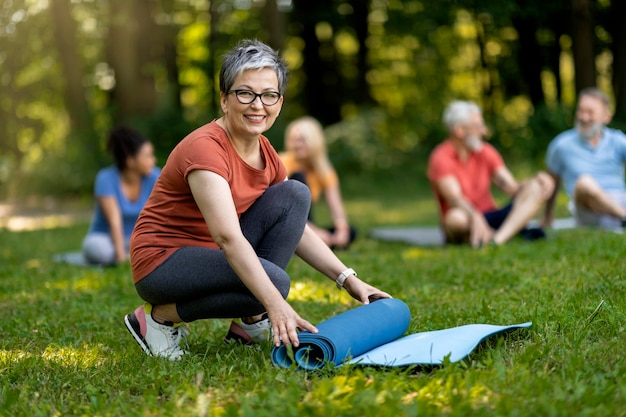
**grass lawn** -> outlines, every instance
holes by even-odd
[[[368,281],[409,304],[412,316],[409,332],[429,331],[472,323],[511,324],[532,321],[534,326],[488,339],[465,360],[429,369],[383,369],[348,367],[311,372],[277,369],[269,361],[270,346],[257,349],[223,344],[228,320],[214,320],[191,323],[190,356],[177,363],[145,356],[124,327],[122,318],[139,304],[127,265],[106,269],[82,268],[50,262],[54,253],[78,249],[87,224],[24,232],[0,231],[0,416],[379,416],[478,415],[531,416],[626,416],[626,276],[625,235],[588,230],[572,230],[550,233],[548,240],[536,243],[514,241],[504,247],[475,250],[465,247],[428,249],[377,241],[367,238],[368,227],[436,222],[436,212],[427,189],[411,189],[411,178],[399,177],[374,180],[366,192],[357,193],[357,181],[346,180],[347,212],[362,234],[355,244],[339,256]],[[358,304],[299,260],[295,258],[288,268],[294,282],[289,299],[302,316],[315,324]]]

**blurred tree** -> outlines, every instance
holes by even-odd
[[[332,17],[335,9],[334,0],[320,0],[314,1],[300,0],[294,2],[292,16],[299,24],[300,32],[293,34],[301,37],[304,43],[302,72],[305,78],[302,94],[305,109],[324,124],[332,124],[341,120],[340,106],[343,99],[340,75],[337,70],[338,66],[336,50],[333,42],[337,27]]]
[[[371,96],[367,76],[370,70],[368,41],[369,35],[369,2],[361,0],[353,0],[350,2],[353,12],[350,16],[348,25],[354,29],[358,47],[355,68],[355,78],[353,92],[348,97],[353,97],[355,102],[362,106],[369,106],[373,104],[373,100]]]
[[[61,0],[50,1],[10,0],[0,6],[0,120],[5,134],[0,140],[0,184],[6,186],[8,179],[38,176],[42,184],[54,181],[58,187],[45,186],[46,190],[86,190],[91,188],[90,168],[76,168],[96,154],[102,158],[105,133],[115,123],[135,124],[154,141],[161,160],[190,129],[219,115],[218,73],[221,55],[243,37],[262,39],[283,53],[291,68],[287,105],[268,136],[275,144],[282,143],[282,130],[289,119],[307,112],[329,126],[329,139],[338,159],[365,167],[386,167],[420,158],[443,137],[440,114],[450,99],[461,98],[480,102],[494,131],[493,143],[503,150],[514,149],[519,156],[542,154],[547,139],[570,122],[576,88],[595,83],[614,95],[617,122],[626,120],[626,2],[617,0],[441,0],[433,3],[420,0],[148,0],[125,1]]]
[[[613,59],[612,68],[612,85],[616,106],[615,117],[626,126],[626,26],[625,22],[626,16],[626,1],[620,0],[611,0],[610,6],[601,11],[600,20],[606,23],[606,29],[610,35],[611,43],[610,47]]]
[[[577,92],[584,88],[597,85],[597,77],[594,46],[594,23],[592,13],[592,0],[571,0],[571,26],[572,48],[574,60],[575,74],[575,87]]]
[[[79,54],[79,45],[77,40],[76,24],[71,14],[69,0],[57,0],[50,3],[50,7],[53,17],[57,49],[65,76],[63,81],[65,102],[70,121],[70,141],[69,146],[73,148],[77,155],[82,155],[82,160],[87,159],[88,164],[92,164],[97,160],[98,150],[92,115],[85,94],[85,78],[87,73]]]
[[[161,32],[154,19],[156,1],[148,0],[135,0],[130,2],[125,0],[109,0],[109,26],[106,49],[108,61],[115,73],[115,86],[111,91],[112,101],[115,105],[113,119],[115,124],[130,124],[135,117],[149,117],[157,106],[157,95],[154,75],[157,62],[169,62],[164,59],[164,50],[160,47],[162,39],[157,35]]]

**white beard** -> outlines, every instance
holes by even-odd
[[[479,136],[478,136],[469,135],[464,138],[464,142],[467,147],[473,152],[477,152],[481,150],[483,146],[483,142]]]
[[[600,136],[604,127],[604,123],[598,122],[594,123],[585,129],[579,121],[575,121],[575,127],[580,136],[587,141],[589,141],[595,138]]]

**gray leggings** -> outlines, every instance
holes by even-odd
[[[84,257],[88,263],[98,265],[116,265],[116,257],[114,245],[110,233],[94,232],[90,232],[84,239],[82,245]],[[129,247],[130,236],[124,238],[125,251],[128,255]]]
[[[141,298],[154,305],[175,303],[180,317],[186,322],[209,318],[222,318],[247,317],[263,313],[266,309],[250,292],[233,270],[222,251],[217,249],[190,246],[180,248],[152,272],[136,284],[136,289]],[[285,299],[288,294],[291,281],[285,270],[299,243],[307,220],[310,203],[310,194],[308,188],[300,182],[289,180],[270,187],[263,194],[240,218],[240,224],[244,235],[254,249],[263,267],[273,283]]]

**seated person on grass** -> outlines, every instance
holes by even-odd
[[[541,172],[532,178],[519,183],[507,168],[498,152],[489,144],[482,141],[487,131],[479,106],[474,103],[465,101],[454,101],[448,105],[443,114],[443,121],[448,130],[448,137],[432,151],[429,160],[427,175],[440,207],[440,221],[447,243],[469,243],[474,247],[490,244],[499,245],[506,242],[518,234],[525,238],[532,240],[546,236],[542,230],[525,228],[529,221],[535,217],[543,204],[553,192],[554,183],[549,174]],[[491,182],[512,198],[504,208],[498,209],[491,193]]]
[[[307,185],[311,193],[312,205],[319,201],[323,194],[332,219],[333,225],[327,228],[316,225],[313,220],[313,205],[309,213],[308,224],[322,239],[331,248],[343,249],[348,247],[356,237],[356,229],[349,224],[342,200],[338,175],[329,159],[326,146],[326,141],[322,125],[314,118],[307,116],[292,121],[287,127],[285,134],[285,151],[279,155],[286,168],[289,178],[303,182]]]
[[[107,149],[115,160],[115,164],[102,169],[98,173],[95,180],[94,195],[97,203],[88,233],[83,241],[83,256],[88,263],[96,265],[113,265],[125,262],[128,258],[130,237],[140,212],[147,200],[160,173],[160,168],[155,166],[156,160],[152,143],[142,136],[139,132],[127,127],[121,126],[112,130],[108,136]]]
[[[619,130],[606,128],[612,117],[609,107],[609,100],[606,94],[597,88],[591,87],[580,91],[576,114],[575,128],[563,132],[553,139],[548,148],[546,160],[549,172],[554,176],[557,186],[552,196],[547,202],[544,223],[551,224],[553,219],[553,204],[562,178],[567,193],[570,199],[569,205],[578,225],[597,226],[607,229],[622,230],[626,227],[626,185],[624,181],[624,170],[626,159],[626,135]]]

